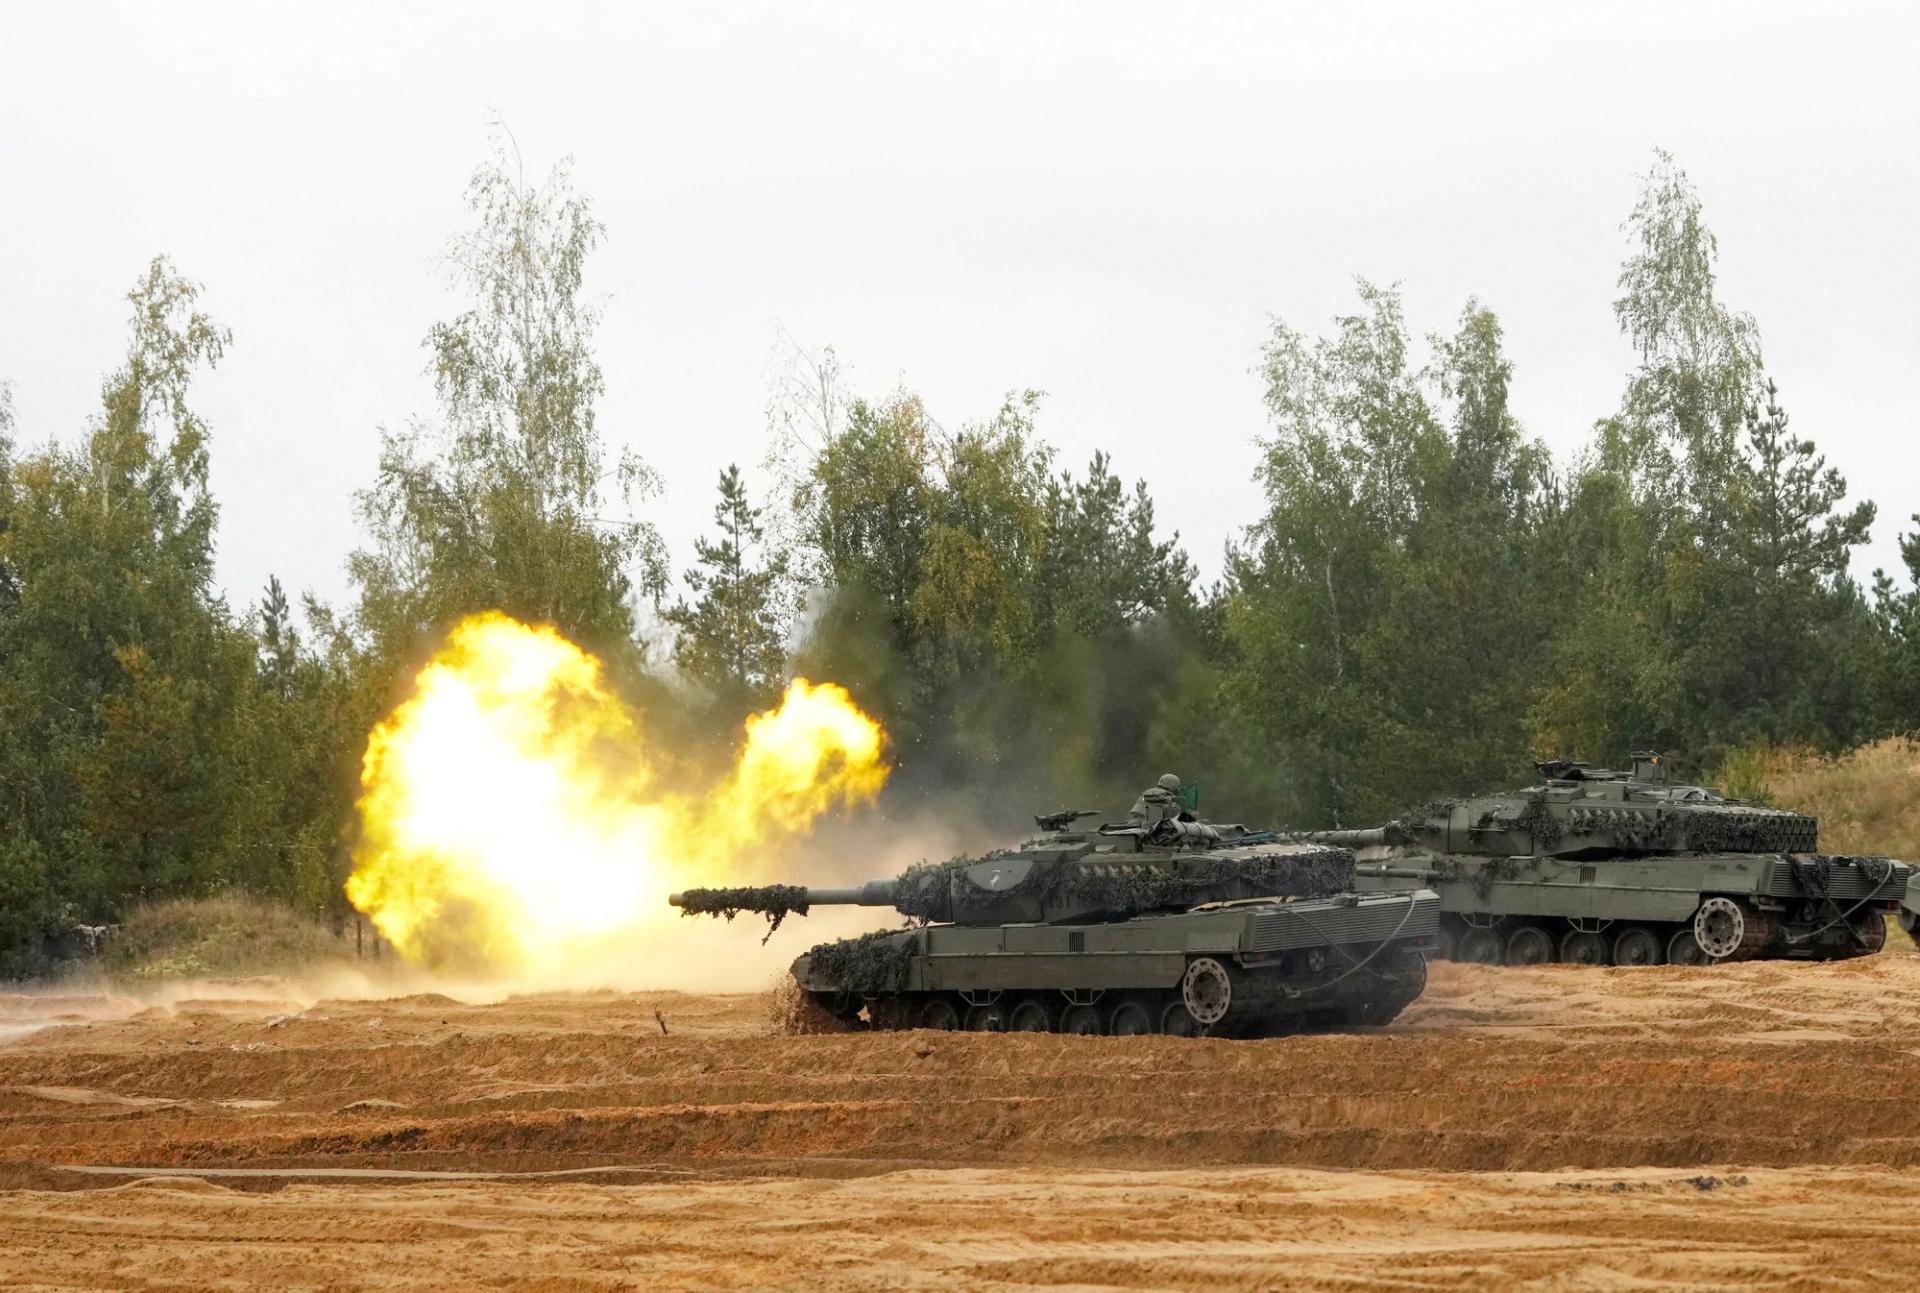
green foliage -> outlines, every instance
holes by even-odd
[[[45,965],[43,938],[51,931],[52,917],[58,906],[45,852],[37,841],[15,830],[0,837],[0,978],[20,978],[39,972]]]
[[[630,452],[608,467],[594,409],[605,384],[592,348],[598,310],[582,298],[585,262],[603,234],[586,201],[573,192],[564,164],[537,188],[523,180],[518,157],[499,144],[492,159],[477,170],[467,193],[478,227],[453,243],[449,258],[453,283],[472,298],[469,309],[432,327],[427,339],[441,415],[437,422],[385,436],[374,485],[359,496],[359,512],[373,545],[352,555],[348,567],[361,592],[355,628],[382,661],[395,661],[466,615],[491,608],[556,627],[622,666],[635,659],[633,594],[659,598],[667,585],[664,547],[653,524],[632,514],[631,505],[657,492],[657,477]]]
[[[1360,312],[1337,320],[1333,334],[1316,340],[1278,321],[1264,353],[1268,409],[1274,425],[1259,468],[1268,506],[1231,559],[1224,610],[1233,661],[1225,680],[1233,711],[1293,773],[1277,810],[1290,820],[1352,820],[1382,817],[1403,803],[1404,786],[1437,793],[1485,784],[1513,767],[1525,744],[1525,697],[1546,632],[1535,555],[1548,486],[1545,451],[1526,438],[1506,407],[1510,374],[1497,319],[1469,301],[1455,337],[1434,339],[1434,364],[1416,368],[1398,292],[1362,283]]]
[[[131,911],[108,945],[103,964],[110,975],[138,983],[209,976],[241,976],[293,972],[326,960],[345,960],[351,953],[351,944],[319,922],[281,904],[229,895],[209,899],[165,901],[141,906]]]
[[[1727,307],[1717,298],[1718,241],[1705,224],[1701,200],[1686,175],[1666,152],[1656,150],[1655,164],[1643,178],[1642,194],[1624,228],[1632,248],[1617,281],[1622,294],[1613,304],[1617,322],[1641,362],[1624,392],[1621,411],[1607,435],[1620,438],[1621,464],[1639,490],[1670,509],[1673,523],[1725,523],[1719,510],[1762,365],[1755,321]]]
[[[783,601],[788,568],[784,554],[765,555],[761,510],[751,505],[737,465],[731,465],[721,474],[715,520],[720,537],[695,541],[700,567],[686,573],[686,580],[698,599],[690,603],[683,600],[663,617],[679,631],[673,654],[680,669],[731,707],[743,712],[773,700],[784,677],[786,616]]]
[[[1194,588],[1196,572],[1175,539],[1156,538],[1154,507],[1144,479],[1125,491],[1105,452],[1096,452],[1083,481],[1065,472],[1046,483],[1046,558],[1036,575],[1036,612],[1040,622],[1062,626],[1090,639],[1108,636],[1146,622],[1162,612],[1192,616],[1196,607]]]
[[[1773,803],[1769,780],[1774,754],[1771,746],[1757,742],[1729,749],[1722,758],[1719,768],[1711,774],[1713,784],[1728,796],[1765,805]]]
[[[1026,658],[1033,649],[1037,625],[1032,597],[1033,578],[1045,552],[1047,514],[1045,506],[1046,474],[1052,451],[1034,439],[1032,417],[1040,395],[1032,390],[1006,402],[992,422],[962,432],[941,444],[936,460],[942,487],[931,495],[930,521],[910,605],[917,642],[939,678],[956,676],[964,669]]]
[[[992,418],[948,434],[914,396],[849,401],[844,424],[800,457],[796,493],[802,566],[820,582],[816,617],[799,650],[799,671],[843,682],[888,725],[898,762],[894,795],[927,798],[1015,829],[1034,808],[1007,791],[1130,802],[1153,731],[1188,661],[1200,660],[1201,617],[1192,588],[1193,570],[1174,540],[1157,540],[1145,485],[1127,492],[1099,454],[1084,479],[1052,472],[1052,456],[1035,428],[1041,396],[1029,390],[1007,399]]]
[[[1537,744],[1555,750],[1654,747],[1688,751],[1707,761],[1751,740],[1859,741],[1870,735],[1876,723],[1870,690],[1862,686],[1878,650],[1865,601],[1846,577],[1847,555],[1866,538],[1875,512],[1869,502],[1842,509],[1847,485],[1818,455],[1812,441],[1790,434],[1772,382],[1762,382],[1757,328],[1716,297],[1717,242],[1705,225],[1698,196],[1670,158],[1660,153],[1627,227],[1633,249],[1621,274],[1617,319],[1640,359],[1616,416],[1601,424],[1595,445],[1573,471],[1559,549],[1574,556],[1565,573],[1575,617],[1554,643],[1554,678],[1537,693],[1533,713]]]
[[[126,360],[102,385],[102,409],[77,446],[50,445],[9,462],[0,561],[8,573],[8,605],[0,623],[4,700],[0,707],[0,795],[10,807],[0,831],[14,857],[39,856],[49,866],[35,920],[49,928],[62,919],[105,920],[126,895],[178,892],[206,881],[221,861],[202,847],[217,828],[228,784],[221,752],[250,679],[250,647],[210,585],[215,509],[208,487],[208,432],[186,399],[192,375],[221,359],[228,336],[195,307],[199,289],[157,258],[130,294],[132,327]]]
[[[304,609],[318,646],[298,630],[277,577],[272,578],[248,625],[256,640],[256,682],[237,718],[230,750],[234,780],[226,839],[232,882],[251,892],[271,896],[306,914],[345,915],[342,891],[347,865],[346,832],[356,784],[357,759],[374,714],[361,677],[362,659],[341,640],[327,608],[308,598]]]
[[[1899,545],[1907,581],[1903,589],[1883,570],[1876,569],[1873,576],[1871,613],[1874,629],[1868,640],[1874,649],[1865,669],[1871,680],[1872,707],[1876,715],[1899,715],[1892,730],[1907,732],[1920,731],[1920,515],[1914,515],[1915,533],[1900,536]]]
[[[102,410],[79,442],[16,455],[7,442],[0,536],[0,794],[8,810],[0,821],[0,973],[38,969],[47,943],[79,923],[112,923],[132,902],[242,887],[321,910],[337,902],[332,851],[345,805],[334,771],[354,733],[315,721],[331,702],[336,680],[316,682],[300,649],[282,591],[272,586],[267,639],[232,614],[211,585],[216,510],[208,487],[209,435],[187,398],[193,375],[221,359],[229,337],[197,308],[199,288],[156,259],[129,296],[134,311],[127,358],[102,384]]]
[[[1901,539],[1904,579],[1878,572],[1865,592],[1846,573],[1875,516],[1789,418],[1763,366],[1757,325],[1719,298],[1716,241],[1685,172],[1658,153],[1629,219],[1615,317],[1634,359],[1619,404],[1560,468],[1511,411],[1514,372],[1498,317],[1470,299],[1446,334],[1417,339],[1398,290],[1359,283],[1357,307],[1320,336],[1275,320],[1260,358],[1268,425],[1257,474],[1264,497],[1215,588],[1203,592],[1176,535],[1160,536],[1147,481],[1129,487],[1103,451],[1080,473],[1060,469],[1040,429],[1041,396],[1021,390],[982,420],[945,427],[912,392],[855,398],[833,353],[787,345],[768,414],[777,505],[762,510],[731,466],[670,623],[677,666],[712,703],[647,670],[635,601],[666,596],[666,553],[637,506],[658,482],[631,454],[610,462],[595,415],[603,387],[584,268],[603,231],[560,167],[539,187],[499,148],[467,192],[476,222],[448,259],[468,306],[427,333],[438,415],[385,438],[373,483],[357,500],[367,543],[348,560],[357,602],[341,613],[269,581],[256,605],[236,612],[214,588],[209,432],[190,404],[192,379],[221,360],[229,337],[199,309],[199,289],[158,259],[135,286],[129,345],[81,439],[21,451],[7,389],[0,384],[0,976],[36,972],[73,925],[119,921],[144,904],[233,897],[211,942],[233,942],[257,899],[309,921],[339,915],[360,750],[420,651],[460,616],[489,608],[554,625],[601,655],[674,759],[711,762],[791,670],[842,683],[887,726],[895,768],[887,809],[936,808],[1012,833],[1048,806],[1124,807],[1158,773],[1200,784],[1211,813],[1295,826],[1376,823],[1417,802],[1514,783],[1535,753],[1614,759],[1636,747],[1682,752],[1754,795],[1780,791],[1777,763],[1920,727],[1920,534]],[[219,968],[198,934],[139,946],[148,966]]]

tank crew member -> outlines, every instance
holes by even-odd
[[[1155,785],[1142,792],[1129,813],[1129,822],[1153,827],[1163,820],[1192,821],[1197,820],[1181,796],[1182,780],[1175,774],[1169,773],[1161,776]]]

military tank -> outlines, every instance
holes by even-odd
[[[1437,935],[1443,957],[1482,963],[1533,964],[1552,961],[1618,965],[1697,964],[1759,958],[1835,959],[1876,953],[1884,945],[1886,914],[1897,911],[1910,929],[1920,911],[1920,873],[1888,858],[1820,855],[1815,817],[1751,803],[1674,779],[1658,755],[1638,754],[1625,772],[1565,760],[1540,762],[1543,783],[1526,789],[1430,805],[1381,827],[1308,833],[1301,838],[1357,850],[1356,885],[1378,893],[1417,885],[1437,891],[1443,912]]]
[[[668,899],[685,914],[763,913],[776,930],[785,917],[829,905],[892,907],[910,926],[819,944],[793,961],[791,976],[820,1006],[846,1020],[877,1028],[1249,1037],[1389,1021],[1422,992],[1440,910],[1436,895],[1417,886],[1363,895],[1353,889],[1353,854],[1338,846],[1292,842],[1241,826],[1174,820],[1075,828],[1094,812],[1071,810],[1035,817],[1039,832],[1018,848],[914,867],[899,876],[846,888],[784,886],[688,890]]]

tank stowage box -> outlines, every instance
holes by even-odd
[[[1914,867],[1884,858],[1822,855],[1813,817],[1731,799],[1707,788],[1674,782],[1656,756],[1639,755],[1630,771],[1609,771],[1562,759],[1537,764],[1546,780],[1533,788],[1429,806],[1376,829],[1315,832],[1304,838],[1357,849],[1356,883],[1377,893],[1419,885],[1439,893],[1443,914],[1438,935],[1444,956],[1485,963],[1695,964],[1754,958],[1834,959],[1876,953],[1884,943],[1887,913],[1920,910]]]
[[[1037,818],[1042,832],[1018,849],[913,868],[896,878],[845,889],[790,887],[691,890],[669,898],[687,914],[761,912],[775,922],[821,904],[891,906],[913,925],[819,945],[794,961],[792,976],[818,1003],[839,1016],[878,1027],[1264,1037],[1318,1027],[1387,1023],[1422,992],[1439,917],[1439,899],[1421,887],[1366,894],[1353,890],[1353,855],[1342,847],[1281,841],[1268,833],[1183,820],[1078,830],[1072,811]]]

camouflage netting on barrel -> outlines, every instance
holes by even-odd
[[[770,921],[767,937],[777,930],[787,914],[806,916],[809,910],[808,891],[805,886],[775,884],[764,886],[696,889],[685,891],[679,902],[682,915],[719,915],[730,921],[744,910],[766,915]]]
[[[904,989],[915,946],[914,937],[895,931],[877,931],[859,937],[818,944],[809,951],[809,978],[816,982],[831,983],[841,990],[865,994],[891,993]]]

